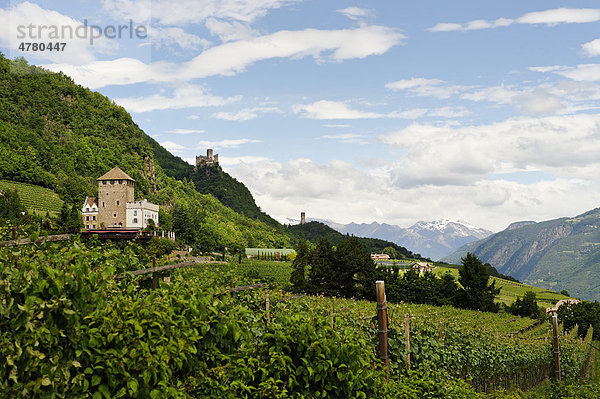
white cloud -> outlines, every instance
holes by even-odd
[[[254,107],[252,108],[246,108],[241,110],[237,112],[218,112],[213,114],[212,117],[223,120],[232,121],[246,121],[254,119],[258,117],[262,113],[272,113],[276,112],[279,113],[281,112],[278,108],[274,107]]]
[[[584,177],[579,174],[580,168],[592,165],[600,166],[600,160],[595,156],[600,150],[600,114],[579,114],[568,116],[556,116],[541,118],[530,118],[510,119],[495,124],[454,128],[415,124],[399,131],[380,138],[383,143],[401,148],[406,151],[402,166],[395,172],[394,181],[401,185],[469,185],[477,181],[484,181],[489,174],[502,172],[508,165],[515,171],[535,169],[543,170],[554,175],[572,179]]]
[[[600,20],[600,9],[579,9],[559,8],[557,9],[551,9],[543,11],[526,13],[515,20],[507,18],[499,18],[493,21],[481,20],[473,20],[466,23],[439,23],[427,30],[434,32],[465,31],[497,28],[510,26],[514,23],[525,24],[542,24],[550,26],[567,23],[586,23],[595,22]]]
[[[552,94],[547,90],[541,88],[537,88],[531,91],[523,93],[515,97],[514,100],[518,105],[522,112],[535,115],[551,114],[559,111],[565,108],[565,105],[563,104],[558,96]]]
[[[559,8],[536,12],[527,13],[517,19],[518,23],[529,24],[539,24],[554,25],[566,23],[586,23],[595,22],[600,20],[600,9],[579,9]]]
[[[448,118],[458,118],[466,116],[472,114],[470,111],[463,107],[451,107],[447,106],[430,110],[427,114],[430,116]]]
[[[453,85],[448,85],[444,81],[437,79],[415,78],[410,78],[412,79],[401,80],[393,82],[387,83],[385,87],[392,90],[404,90],[416,96],[431,96],[441,99],[445,99],[469,89],[469,86]]]
[[[171,0],[102,0],[103,6],[114,17],[126,20],[130,19],[137,20],[141,19],[146,20],[153,19],[162,25],[178,25],[200,23],[211,17],[249,22],[253,22],[254,20],[267,14],[270,10],[279,8],[297,2],[296,0],[178,0],[176,8]]]
[[[600,81],[600,64],[581,64],[574,67],[565,67],[559,70],[556,70],[553,72],[563,76],[576,81]]]
[[[348,128],[352,127],[352,125],[346,124],[323,124],[324,127],[333,128]]]
[[[365,140],[363,135],[358,134],[346,133],[347,134],[325,135],[321,137],[324,139],[328,139],[337,141],[341,143],[369,144],[367,143],[369,142]]]
[[[18,51],[20,55],[28,57],[32,56],[53,62],[64,62],[77,65],[89,64],[94,61],[97,53],[111,53],[118,49],[118,42],[99,35],[98,30],[90,27],[94,24],[91,20],[88,25],[55,11],[42,8],[38,5],[26,1],[0,10],[0,46],[17,52],[20,42],[33,42],[40,43],[57,42],[67,43],[63,51],[34,51],[24,52]]]
[[[309,159],[297,159],[284,163],[264,160],[251,164],[241,164],[227,168],[228,172],[248,186],[260,207],[275,218],[283,220],[305,210],[309,217],[328,219],[343,223],[377,221],[396,224],[407,227],[419,220],[433,220],[442,215],[455,219],[464,219],[476,225],[495,230],[502,230],[513,220],[544,220],[580,213],[597,206],[597,199],[600,194],[600,184],[595,183],[585,184],[572,179],[559,178],[527,185],[505,180],[492,180],[473,182],[468,185],[445,185],[405,186],[398,182],[392,184],[391,171],[407,166],[407,160],[402,160],[392,167],[380,167],[368,170],[360,170],[348,163],[334,160],[326,164],[318,164]]]
[[[198,134],[205,133],[205,130],[199,129],[184,129],[178,128],[176,129],[172,129],[167,131],[167,133],[180,134],[178,135]]]
[[[242,156],[238,157],[221,157],[219,160],[219,164],[222,166],[233,166],[241,164],[245,164],[245,165],[258,163],[259,162],[271,161],[269,158],[260,156]]]
[[[470,21],[464,24],[454,23],[440,23],[427,30],[435,32],[460,31],[465,31],[485,29],[510,26],[515,20],[504,18],[500,18],[494,21],[480,20],[476,20]]]
[[[220,106],[239,101],[242,96],[237,96],[226,98],[207,94],[202,87],[189,85],[184,87],[176,88],[171,96],[167,96],[160,94],[155,94],[144,97],[139,97],[117,98],[115,102],[127,109],[129,112],[142,113],[156,110],[175,109],[216,106]]]
[[[252,29],[248,24],[235,21],[231,22],[209,18],[205,24],[207,28],[212,35],[217,35],[224,42],[250,39],[253,37],[258,36],[258,32]]]
[[[598,39],[585,43],[581,46],[583,55],[587,57],[592,57],[600,55],[600,39]]]
[[[169,151],[175,153],[181,152],[185,147],[184,146],[171,141],[164,141],[166,142],[161,142],[160,145]]]
[[[424,116],[428,113],[428,109],[420,108],[414,108],[416,109],[411,109],[403,111],[395,111],[389,114],[389,116],[393,118],[404,119],[416,119],[420,118]]]
[[[385,53],[392,47],[400,44],[405,37],[394,29],[382,26],[362,26],[354,29],[328,30],[307,29],[298,31],[282,31],[249,39],[229,42],[207,49],[191,60],[180,65],[167,62],[155,62],[149,65],[135,59],[123,58],[107,61],[96,61],[83,66],[74,66],[66,63],[42,65],[53,71],[62,71],[72,77],[76,82],[94,89],[110,85],[118,85],[148,82],[157,83],[162,82],[185,81],[217,75],[231,76],[244,71],[247,67],[258,61],[277,58],[299,59],[310,55],[318,61],[327,60],[338,62],[350,59],[362,58]]]
[[[322,100],[309,104],[301,104],[293,106],[293,111],[300,114],[304,117],[312,119],[326,120],[343,119],[361,119],[380,118],[385,116],[381,114],[372,112],[367,112],[351,109],[345,102]]]
[[[209,41],[196,35],[185,32],[182,28],[176,27],[151,27],[149,34],[153,45],[158,49],[162,47],[172,47],[176,45],[182,49],[191,50],[196,50],[200,48],[205,48],[211,45]]]
[[[202,141],[198,142],[197,149],[210,148],[216,149],[229,148],[237,148],[242,145],[252,143],[258,143],[262,142],[261,140],[249,139],[225,139],[227,140],[215,141]]]
[[[347,7],[347,8],[336,10],[340,13],[349,18],[353,20],[357,20],[359,21],[364,19],[364,18],[372,15],[371,11],[363,8],[355,7]]]

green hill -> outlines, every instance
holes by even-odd
[[[224,172],[219,171],[224,186],[231,184],[224,191],[231,192],[236,201],[230,201],[231,207],[251,217],[243,216],[224,206],[212,196],[200,193],[194,185],[203,179],[199,177],[191,184],[193,168],[178,157],[174,157],[142,131],[124,109],[100,94],[77,85],[68,77],[61,73],[51,73],[41,68],[28,65],[24,59],[9,60],[0,54],[0,179],[32,184],[53,190],[67,203],[82,204],[86,196],[95,196],[97,192],[96,178],[117,165],[136,180],[136,198],[144,197],[162,206],[162,210],[170,210],[178,202],[184,203],[191,209],[201,213],[196,220],[201,220],[201,230],[208,231],[219,246],[236,243],[247,246],[287,246],[289,241],[281,226],[272,222],[268,225],[258,220],[252,209],[260,213],[249,192],[241,189],[242,184],[226,178]],[[210,189],[202,192],[210,194]]]
[[[316,221],[312,221],[304,224],[292,225],[287,226],[287,232],[294,246],[300,240],[305,239],[311,242],[315,243],[325,236],[328,240],[335,245],[340,243],[344,237],[343,234],[324,224]],[[385,247],[393,247],[401,257],[415,259],[415,255],[409,250],[394,243],[380,239],[372,238],[359,237],[359,239],[366,250],[372,253],[381,253]]]
[[[7,190],[16,190],[22,203],[28,211],[37,212],[49,212],[55,214],[60,212],[63,202],[56,193],[49,189],[29,184],[9,181],[5,180],[0,180],[0,191]]]
[[[484,262],[488,262],[501,273],[510,275],[526,283],[556,291],[567,290],[572,296],[595,300],[600,300],[600,207],[573,218],[563,218],[537,223],[530,223],[520,226],[509,228],[480,241],[466,245],[444,260],[449,263],[458,263],[467,252],[472,252]]]

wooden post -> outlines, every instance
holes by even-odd
[[[158,284],[158,276],[156,271],[154,271],[153,274],[153,289],[156,289]],[[153,268],[156,268],[156,256],[153,256],[152,264]]]
[[[267,326],[271,325],[270,324],[270,305],[269,294],[266,294],[266,310]]]
[[[380,357],[386,370],[386,378],[389,382],[390,367],[388,349],[388,337],[387,314],[387,305],[384,281],[376,281],[377,314],[378,320],[379,351]]]
[[[406,366],[409,371],[410,369],[411,364],[410,355],[410,318],[409,314],[405,314],[404,326],[405,330],[405,335],[406,341],[405,345],[406,351]]]
[[[561,381],[560,355],[559,346],[559,336],[557,315],[555,313],[552,317],[553,335],[553,348],[555,368],[555,377],[557,381]]]

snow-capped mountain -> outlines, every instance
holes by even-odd
[[[442,258],[452,253],[465,244],[479,240],[494,233],[463,221],[455,221],[448,219],[442,219],[437,221],[429,222],[420,221],[407,228],[403,228],[399,226],[375,222],[368,224],[364,223],[360,224],[355,223],[341,224],[326,220],[319,220],[344,234],[349,233],[357,236],[378,238],[391,241],[412,251],[435,260]]]

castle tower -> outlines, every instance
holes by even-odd
[[[212,162],[213,160],[213,149],[207,149],[207,160],[208,162]]]
[[[306,223],[306,221],[305,212],[301,212],[301,219],[300,224],[302,225]]]
[[[97,179],[98,185],[98,195],[97,199],[98,213],[98,225],[102,228],[126,228],[127,212],[126,203],[134,201],[134,190],[135,180],[129,176],[118,167],[115,167]]]

